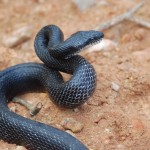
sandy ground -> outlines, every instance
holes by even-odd
[[[97,86],[95,92],[88,102],[76,111],[59,108],[52,103],[46,93],[26,94],[19,97],[28,100],[33,104],[40,102],[42,102],[43,106],[42,110],[35,117],[30,117],[29,112],[22,106],[12,103],[8,105],[11,107],[16,106],[16,112],[21,115],[49,125],[63,129],[60,125],[60,122],[65,118],[70,117],[84,124],[84,127],[82,131],[78,133],[74,133],[76,137],[86,145],[89,149],[94,150],[150,150],[150,40],[150,30],[129,21],[125,21],[105,31],[104,30],[105,37],[117,43],[116,48],[100,51],[88,53],[84,52],[82,54],[87,60],[93,64],[97,73]],[[11,49],[7,48],[3,44],[2,40],[0,40],[0,68],[2,69],[15,64],[26,62],[39,62],[39,60],[35,54],[33,46],[34,38],[40,28],[48,24],[55,24],[61,27],[64,32],[66,38],[76,31],[93,29],[103,22],[107,21],[111,18],[127,11],[137,4],[140,0],[122,0],[118,1],[114,0],[108,0],[107,6],[98,4],[90,8],[83,12],[80,12],[75,5],[68,0],[41,0],[21,1],[15,0],[11,1],[7,0],[0,0],[0,31],[2,39],[5,35],[10,34],[15,30],[20,28],[23,26],[32,25],[33,27],[31,38],[25,42],[16,46]],[[150,17],[149,8],[150,4],[147,0],[145,5],[141,8],[138,11],[135,15],[144,20],[150,21]],[[23,150],[24,148],[1,141],[0,142],[0,150]],[[112,86],[117,84],[119,88],[115,91]],[[65,75],[66,79],[69,76]]]

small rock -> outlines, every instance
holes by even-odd
[[[109,5],[109,2],[106,0],[100,0],[99,2],[98,0],[98,5],[105,6]]]
[[[116,48],[117,44],[115,42],[108,39],[103,39],[102,41],[97,44],[92,46],[92,47],[87,48],[85,51],[88,53],[97,51],[106,50],[112,50]]]
[[[16,112],[17,110],[16,111],[16,106],[14,106],[10,108],[11,111]]]
[[[11,48],[21,44],[22,43],[26,41],[31,38],[31,36],[32,32],[31,32],[33,28],[33,26],[29,25],[27,26],[23,26],[25,27],[20,28],[17,30],[11,33],[11,34],[4,37],[3,38],[2,42],[4,45],[5,46]]]
[[[126,62],[128,63],[122,63],[118,65],[117,66],[118,69],[123,71],[127,71],[132,70],[133,66],[130,62]]]
[[[94,123],[99,123],[101,121],[99,120],[106,119],[105,115],[103,113],[99,113],[94,119]]]
[[[44,17],[47,13],[48,12],[52,9],[52,6],[50,5],[47,6],[45,10],[45,5],[36,5],[36,7],[34,7],[33,12],[34,13],[35,13],[40,17]]]
[[[27,150],[22,146],[17,146],[15,150]]]
[[[76,108],[72,110],[77,113],[78,111],[79,113],[79,108]]]
[[[110,144],[110,140],[108,139],[104,141],[104,144],[108,144],[106,145]]]
[[[121,42],[124,43],[130,42],[131,40],[131,35],[129,34],[124,34],[122,38],[121,37]]]
[[[109,128],[105,128],[104,132],[105,131],[107,133],[111,133],[111,130]]]
[[[63,129],[67,129],[68,131],[68,129],[75,133],[79,132],[83,129],[84,125],[80,122],[77,121],[72,118],[65,118],[61,123],[61,125],[65,128]]]
[[[117,92],[118,90],[119,92],[120,86],[119,85],[113,82],[112,81],[111,87],[113,90]]]
[[[124,136],[122,136],[121,139],[123,141],[127,138]]]
[[[145,49],[140,51],[136,51],[132,53],[136,60],[140,61],[141,62],[150,61],[150,48]]]
[[[47,0],[37,0],[38,3],[43,3]]]
[[[117,148],[120,150],[126,149],[125,148],[125,146],[121,144],[117,145]]]
[[[10,102],[8,105],[9,109],[14,112],[16,112],[17,111],[16,106],[14,103]]]
[[[141,29],[136,30],[135,34],[134,34],[136,39],[141,40],[144,38],[145,33],[144,29],[141,28]]]
[[[99,106],[101,102],[99,101],[93,100],[95,99],[91,99],[87,101],[87,103],[88,105]]]
[[[96,0],[72,0],[77,6],[81,11],[82,11],[94,5]]]

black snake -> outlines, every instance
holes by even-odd
[[[55,104],[69,108],[74,108],[79,106],[85,102],[89,98],[93,92],[95,88],[96,82],[96,76],[94,68],[82,57],[76,54],[79,51],[84,48],[101,40],[103,36],[103,33],[96,31],[80,31],[70,36],[67,40],[63,41],[63,33],[56,25],[50,25],[46,26],[40,30],[35,39],[35,44],[34,44],[36,52],[39,57],[45,64],[31,63],[26,63],[13,66],[4,70],[0,72],[0,139],[12,143],[25,146],[28,150],[87,150],[86,146],[85,146],[75,138],[70,135],[69,134],[47,125],[34,121],[25,118],[21,116],[14,113],[8,109],[7,103],[12,100],[13,97],[20,93],[35,91],[46,90]],[[71,80],[64,82],[59,70],[60,71],[67,73],[72,74]]]

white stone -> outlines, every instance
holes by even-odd
[[[98,51],[107,50],[111,50],[116,48],[117,45],[118,44],[113,41],[108,39],[102,39],[102,41],[95,45],[89,47],[84,50],[88,53]]]
[[[15,150],[27,150],[22,146],[17,146]]]
[[[96,0],[72,0],[77,6],[77,7],[82,11],[90,7],[95,4]]]
[[[4,36],[2,42],[4,46],[11,48],[21,44],[22,43],[31,38],[33,26],[29,25],[22,27],[12,32],[11,34]]]
[[[114,91],[118,91],[120,88],[121,87],[117,84],[113,82],[112,81],[111,87]]]

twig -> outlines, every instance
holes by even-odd
[[[142,21],[138,19],[135,19],[135,16],[134,18],[132,17],[133,13],[135,13],[139,8],[143,6],[144,2],[142,2],[138,4],[126,13],[123,14],[111,19],[111,20],[108,21],[102,24],[95,28],[95,30],[99,30],[101,31],[109,28],[115,25],[120,23],[121,22],[125,20],[130,20],[135,22],[139,24],[149,28],[150,24],[146,22]]]
[[[18,103],[24,106],[30,111],[30,115],[33,116],[35,116],[41,109],[43,105],[41,104],[43,103],[39,103],[35,106],[32,106],[30,103],[25,100],[21,99],[17,97],[16,97],[14,98],[13,98],[12,102],[17,103]]]
[[[132,17],[127,19],[129,19],[129,20],[138,24],[145,27],[150,29],[150,23],[140,19],[138,18]]]
[[[42,103],[38,103],[35,107],[32,107],[34,108],[30,110],[30,114],[31,116],[35,116],[38,112],[39,114],[39,112],[43,106]]]

